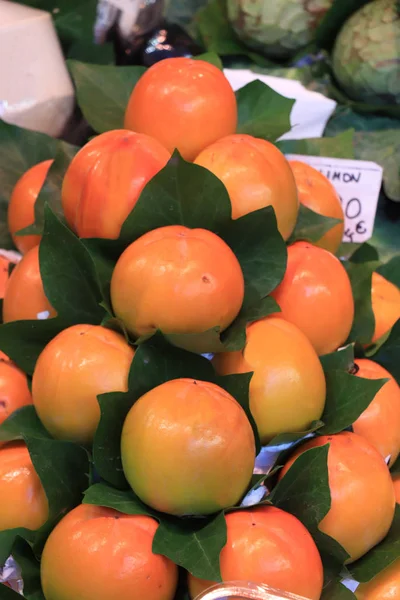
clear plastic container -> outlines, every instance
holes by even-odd
[[[231,582],[229,583],[219,584],[198,595],[195,600],[276,600],[308,600],[303,597],[273,589],[265,585],[239,582]]]

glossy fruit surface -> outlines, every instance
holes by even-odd
[[[0,425],[16,410],[32,403],[32,397],[28,386],[27,377],[23,371],[18,368],[15,364],[4,355],[0,356]]]
[[[319,600],[322,591],[323,573],[321,558],[314,542],[308,531],[295,516],[271,506],[233,512],[226,515],[227,531],[227,543],[220,555],[221,572],[223,581],[248,581],[265,584],[280,590],[300,595],[310,600]],[[211,584],[189,576],[189,587],[192,599]]]
[[[0,256],[0,298],[4,299],[5,292],[9,278],[10,260],[4,256]]]
[[[82,238],[94,237],[112,239],[118,238],[122,225],[137,202],[144,187],[168,162],[170,155],[161,144],[149,136],[125,130],[113,130],[102,134],[89,141],[75,156],[71,162],[64,178],[62,189],[62,204],[66,220],[71,228]]]
[[[323,248],[335,254],[342,241],[344,229],[344,213],[339,196],[331,182],[321,172],[309,165],[300,161],[292,160],[289,163],[295,177],[298,193],[300,203],[313,211],[326,217],[330,217],[343,220],[326,233],[323,236],[315,245]]]
[[[287,160],[275,145],[267,141],[244,134],[237,134],[220,139],[200,153],[194,162],[206,168],[216,175],[225,185],[228,191],[232,206],[232,217],[236,219],[251,212],[267,206],[272,206],[275,211],[279,230],[284,239],[288,239],[294,228],[297,219],[299,204],[295,180],[291,169]]]
[[[250,324],[247,329],[244,351],[216,354],[213,360],[217,372],[222,375],[237,373],[254,372],[250,384],[250,408],[257,425],[261,441],[264,445],[275,436],[282,433],[306,431],[313,421],[320,419],[325,406],[326,386],[323,370],[317,354],[306,336],[295,326],[280,318],[268,317]]]
[[[3,305],[3,318],[4,322],[20,320],[33,320],[41,318],[55,317],[55,312],[45,295],[39,267],[39,247],[35,246],[28,251],[17,265],[12,272],[6,287]]]
[[[0,521],[0,531],[7,529],[22,527],[33,530],[39,529],[48,519],[48,502],[44,489],[32,463],[27,447],[22,443],[16,442],[0,447],[0,496],[1,500]]]
[[[400,317],[400,291],[398,287],[383,277],[383,276],[376,272],[372,276],[371,300],[375,321],[375,327],[372,342],[375,342],[389,331]]]
[[[20,252],[24,254],[33,247],[39,244],[41,236],[37,235],[17,236],[16,233],[34,223],[35,219],[34,206],[38,195],[43,185],[53,160],[46,160],[35,165],[25,172],[16,183],[11,196],[8,208],[8,227],[15,245]]]
[[[354,303],[350,281],[345,269],[339,260],[331,253],[306,242],[297,242],[288,247],[288,261],[287,268],[283,281],[271,294],[278,303],[282,311],[280,315],[286,320],[297,326],[309,339],[319,355],[327,354],[334,351],[345,342],[351,330],[354,314]]]
[[[237,123],[237,114],[236,97],[230,84],[220,69],[205,61],[188,58],[171,58],[160,61],[147,70],[133,89],[125,114],[125,128],[152,136],[167,148],[171,153],[177,148],[185,160],[191,161],[207,146],[220,138],[235,132]]]
[[[61,331],[44,349],[37,360],[32,381],[32,393],[34,405],[44,426],[55,438],[89,444],[93,439],[100,417],[100,409],[97,396],[106,392],[127,391],[129,369],[135,352],[120,334],[100,326],[86,325],[76,325]]]
[[[332,436],[319,436],[307,442],[296,451],[282,470],[280,477],[284,476],[297,457],[308,449],[330,444],[328,455],[328,470],[331,499],[331,507],[327,514],[319,524],[319,529],[339,542],[350,556],[347,562],[352,562],[361,557],[385,537],[392,523],[395,507],[395,499],[393,486],[389,470],[384,460],[375,448],[366,440],[357,434],[346,431]]]
[[[378,392],[370,405],[355,422],[353,425],[354,432],[366,438],[379,452],[385,460],[390,456],[390,465],[394,464],[400,452],[400,388],[396,381],[389,372],[377,363],[368,359],[358,359],[354,362],[358,368],[356,375],[363,378],[370,379],[390,379]]]
[[[124,514],[112,509],[82,503],[63,518],[50,535],[45,546],[41,563],[41,579],[45,600],[173,600],[177,584],[177,566],[164,556],[153,554],[152,543],[159,524],[150,517]]]
[[[176,225],[156,229],[144,235],[130,245],[119,258],[113,273],[111,283],[111,300],[116,316],[121,319],[132,334],[139,336],[160,329],[165,333],[200,333],[217,326],[223,330],[230,325],[240,310],[244,295],[244,280],[240,265],[235,255],[223,240],[210,231],[201,229],[191,229]]]
[[[160,511],[175,515],[198,514],[209,514],[233,505],[242,498],[250,481],[255,459],[255,446],[254,435],[249,421],[243,409],[233,397],[220,387],[212,383],[190,379],[175,379],[158,386],[140,398],[132,407],[124,423],[121,445],[121,452],[123,468],[128,481],[138,496],[150,506]]]

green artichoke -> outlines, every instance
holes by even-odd
[[[315,29],[327,11],[333,5],[333,0],[227,0],[228,17],[234,30],[240,39],[248,46],[263,53],[267,57],[279,59],[288,59],[312,41]]]
[[[400,13],[397,0],[374,0],[363,7],[351,16],[342,28],[335,42],[332,57],[333,71],[338,82],[350,98],[367,103],[379,105],[390,104],[400,104]]]

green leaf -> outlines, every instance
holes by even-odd
[[[344,586],[339,580],[335,580],[326,587],[323,590],[320,600],[356,600],[356,597],[352,591]]]
[[[46,297],[59,315],[72,325],[82,323],[92,324],[96,325],[101,323],[106,313],[105,309],[101,306],[102,296],[96,277],[95,266],[90,255],[84,245],[69,228],[60,221],[47,204],[44,211],[45,222],[42,240],[39,247],[40,270]]]
[[[92,486],[85,494],[84,502],[113,508],[126,514],[151,516],[159,521],[160,525],[156,533],[153,543],[153,552],[166,556],[199,578],[217,581],[221,580],[219,565],[219,555],[226,542],[226,523],[222,512],[207,518],[185,518],[171,517],[153,510],[142,503],[131,490],[127,491],[119,491],[103,483]]]
[[[340,158],[345,158],[354,159],[354,130],[348,130],[334,137],[314,138],[299,140],[284,140],[277,143],[278,148],[285,154],[294,154]]]
[[[259,80],[255,80],[240,88],[236,93],[238,108],[238,121],[237,132],[259,137],[273,142],[291,129],[290,115],[295,101],[287,98],[281,95],[264,83]]]
[[[387,567],[391,565],[394,561],[400,557],[400,505],[397,504],[393,522],[389,532],[382,542],[373,548],[364,556],[354,563],[348,566],[348,568],[355,580],[364,583],[369,581]]]
[[[224,351],[233,351],[244,347],[246,339],[246,328],[247,324],[272,314],[280,312],[280,308],[274,299],[270,296],[266,296],[257,302],[252,306],[249,304],[241,309],[240,313],[231,326],[226,329],[221,335],[221,343],[222,341]]]
[[[31,541],[33,544],[35,537],[35,533],[32,531],[25,528],[14,528],[11,529],[0,531],[0,565],[4,565],[4,564],[7,559],[11,554],[13,546],[18,538]]]
[[[374,332],[375,324],[374,314],[372,308],[371,294],[372,278],[372,274],[380,264],[378,261],[364,262],[353,262],[353,257],[345,266],[350,279],[353,294],[355,311],[354,318],[351,331],[348,338],[348,342],[358,342],[361,344],[366,344],[370,342]]]
[[[32,375],[38,356],[46,345],[59,333],[69,325],[64,319],[60,317],[41,320],[35,320],[15,321],[0,325],[0,349],[11,359],[25,372],[29,375]]]
[[[227,17],[225,0],[210,0],[207,4],[198,11],[194,20],[194,26],[196,27],[207,50],[222,56],[229,55],[245,55],[249,52],[243,44],[241,43],[231,27]]]
[[[256,455],[258,455],[261,449],[261,444],[256,423],[250,410],[249,399],[249,389],[250,383],[253,373],[245,373],[241,374],[234,374],[223,376],[217,376],[215,379],[215,383],[224,389],[236,399],[243,409],[252,427],[255,440],[256,450]]]
[[[329,444],[323,446],[309,449],[299,456],[271,493],[269,499],[275,506],[293,514],[304,524],[313,536],[320,550],[334,556],[343,563],[348,556],[344,549],[333,539],[319,531],[318,525],[329,511],[331,504],[327,463]]]
[[[86,63],[104,65],[113,65],[115,61],[113,45],[110,43],[96,44],[91,40],[81,39],[74,42],[68,49],[68,60],[74,60]]]
[[[335,218],[327,217],[319,214],[300,203],[298,216],[295,228],[288,243],[290,244],[300,240],[305,240],[314,243],[318,242],[323,236],[326,233],[343,220]]]
[[[46,135],[10,125],[0,119],[0,247],[8,249],[15,247],[8,232],[7,221],[7,217],[8,203],[10,199],[12,191],[19,178],[31,167],[40,162],[54,157],[58,141]]]
[[[222,71],[223,70],[223,66],[222,62],[220,58],[216,53],[212,52],[208,52],[192,57],[196,60],[201,60],[209,63],[215,66]]]
[[[98,134],[106,131],[123,128],[125,111],[132,91],[138,80],[145,71],[144,67],[135,66],[131,67],[120,67],[87,64],[72,60],[67,62],[76,88],[78,103],[87,122]]]
[[[12,556],[17,563],[20,569],[23,582],[23,587],[24,597],[28,600],[45,600],[42,590],[40,574],[40,562],[35,556],[29,544],[21,538],[17,538],[12,549]]]
[[[371,262],[379,260],[379,253],[375,247],[368,243],[364,243],[359,245],[351,255],[350,259],[352,263],[356,263],[358,264]]]
[[[17,592],[10,588],[1,584],[1,591],[0,589],[1,594],[1,600],[21,600],[21,595]]]
[[[187,162],[176,151],[165,167],[154,176],[144,188],[134,208],[123,225],[119,239],[121,246],[125,247],[142,235],[153,229],[165,226],[179,224],[187,227],[208,229],[218,234],[226,222],[230,221],[231,213],[231,205],[228,193],[223,183],[210,171],[200,166]]]
[[[320,361],[322,365],[325,372],[328,372],[334,370],[340,370],[350,372],[354,365],[354,346],[350,344],[342,348],[341,348],[334,352],[320,357]]]
[[[387,369],[400,385],[400,363],[399,359],[400,347],[400,318],[393,327],[387,339],[379,348],[377,352],[370,357],[376,362],[377,362]]]
[[[119,392],[103,394],[98,397],[101,410],[101,419],[94,438],[93,451],[94,464],[101,477],[106,481],[117,487],[124,488],[128,485],[122,469],[120,443],[123,424],[129,411],[135,402],[143,395],[155,387],[172,379],[183,377],[212,381],[215,377],[213,367],[207,359],[170,346],[160,334],[156,334],[146,342],[139,346],[133,359],[129,375],[128,386],[128,393]]]
[[[343,371],[333,369],[333,370],[324,371],[327,385],[327,392],[325,408],[322,417],[324,425],[319,431],[322,435],[338,433],[343,430],[352,425],[358,418],[369,406],[378,392],[383,386],[388,379],[367,379],[361,378]]]
[[[70,510],[81,502],[82,494],[88,484],[89,462],[87,453],[85,449],[72,443],[52,439],[42,425],[36,415],[35,409],[32,405],[24,407],[9,417],[0,427],[0,439],[23,439],[27,445],[33,465],[41,481],[49,503],[49,519],[39,530],[35,532],[18,529],[10,530],[4,533],[0,533],[0,547],[3,554],[5,546],[4,535],[8,536],[8,543],[12,542],[19,536],[30,541],[34,541],[35,547],[40,551],[47,536],[58,520]]]
[[[377,271],[380,274],[398,287],[400,287],[400,255],[392,257],[392,259],[378,268]]]
[[[35,203],[35,218],[34,223],[23,229],[17,234],[21,235],[42,234],[44,225],[44,209],[46,204],[52,209],[55,214],[61,218],[64,216],[61,199],[61,189],[64,176],[67,169],[72,159],[78,151],[78,147],[60,141],[55,156],[54,161],[50,168],[45,181]]]

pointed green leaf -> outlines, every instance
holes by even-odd
[[[132,491],[120,491],[102,483],[92,486],[85,494],[84,502],[113,508],[126,514],[151,516],[158,520],[160,524],[153,542],[153,551],[166,556],[199,578],[220,581],[219,555],[226,542],[226,525],[223,513],[219,513],[206,518],[187,518],[172,517],[158,512],[143,504]]]
[[[398,287],[400,287],[400,255],[394,257],[389,261],[383,265],[378,268],[377,271],[379,273],[389,281],[396,285]]]
[[[222,71],[223,70],[223,66],[222,62],[220,58],[216,53],[212,52],[208,52],[192,57],[196,60],[201,60],[209,63],[215,66]]]
[[[400,318],[393,327],[387,339],[379,348],[377,352],[370,357],[387,369],[400,385],[400,363],[399,359],[400,347]]]
[[[30,545],[24,540],[20,538],[17,538],[12,549],[12,556],[17,563],[20,569],[23,582],[23,587],[24,597],[28,600],[45,600],[42,590],[40,574],[40,562],[35,556]]]
[[[1,589],[0,588],[1,596],[1,600],[21,600],[21,595],[17,592],[10,588],[1,584],[0,583]]]
[[[396,560],[400,558],[400,505],[397,504],[393,522],[389,532],[382,542],[373,548],[365,555],[357,561],[348,566],[348,568],[355,580],[363,583],[369,581],[384,569],[392,564]]]
[[[329,585],[323,589],[323,592],[320,600],[356,600],[356,597],[352,591],[346,587],[338,580],[336,580]]]
[[[325,372],[327,388],[326,404],[322,418],[324,425],[319,432],[323,435],[337,433],[352,425],[358,418],[369,406],[378,392],[388,379],[366,379],[350,374],[347,372],[333,369]]]
[[[7,559],[11,554],[13,546],[18,538],[29,540],[32,544],[35,540],[35,532],[32,531],[25,528],[15,528],[11,529],[0,531],[0,565],[4,565],[4,564]]]
[[[86,120],[97,133],[101,133],[111,130],[124,128],[124,115],[132,90],[141,76],[145,72],[145,68],[140,66],[123,67],[88,64],[69,59],[68,64],[76,89],[78,103]]]
[[[42,161],[53,158],[55,154],[58,141],[46,135],[21,128],[6,123],[0,119],[0,247],[8,249],[14,247],[13,243],[9,234],[7,224],[7,216],[8,204],[14,187],[18,180],[29,168]]]
[[[350,260],[353,263],[361,264],[362,263],[367,263],[375,261],[379,261],[379,254],[376,248],[370,244],[366,242],[358,246],[355,250],[351,255]]]
[[[334,352],[320,357],[321,363],[325,372],[328,372],[332,370],[338,370],[350,372],[354,365],[354,346],[350,344],[342,348],[340,348]]]
[[[101,410],[101,419],[94,438],[93,453],[95,467],[102,478],[116,487],[125,488],[127,483],[122,469],[120,443],[123,424],[129,411],[135,402],[143,395],[155,387],[172,379],[183,377],[187,377],[209,381],[214,379],[214,371],[210,362],[202,357],[168,345],[161,335],[157,334],[138,347],[131,365],[128,384],[128,392],[124,393],[120,392],[99,395],[99,402]]]
[[[358,342],[361,344],[365,344],[369,343],[373,335],[375,325],[375,321],[372,306],[371,297],[372,275],[380,263],[378,261],[364,262],[353,262],[351,258],[345,265],[351,283],[354,301],[355,313],[352,328],[348,338],[348,342]]]
[[[106,313],[105,309],[101,306],[102,296],[96,277],[94,264],[86,248],[71,230],[63,224],[46,204],[44,213],[45,217],[45,223],[42,240],[39,247],[39,258],[41,275],[46,296],[59,315],[72,325],[80,323],[100,324]]]
[[[61,317],[51,318],[52,319],[38,320],[15,321],[0,325],[0,349],[22,369],[22,370],[32,376],[37,358],[47,344],[59,333],[70,324]]]
[[[237,132],[254,136],[274,142],[280,137],[291,129],[290,116],[295,101],[287,98],[281,95],[264,83],[259,80],[255,80],[240,88],[236,93],[238,108],[238,121]]]
[[[288,243],[290,244],[300,240],[305,240],[314,243],[318,242],[323,236],[326,233],[343,220],[339,219],[326,217],[315,212],[300,203],[298,216],[295,228]]]
[[[78,151],[78,147],[60,141],[57,147],[57,151],[42,188],[35,202],[35,218],[34,223],[19,231],[16,235],[40,235],[43,231],[45,216],[45,204],[47,204],[57,216],[63,219],[63,211],[61,199],[61,194],[62,182],[66,171],[72,159]]]

